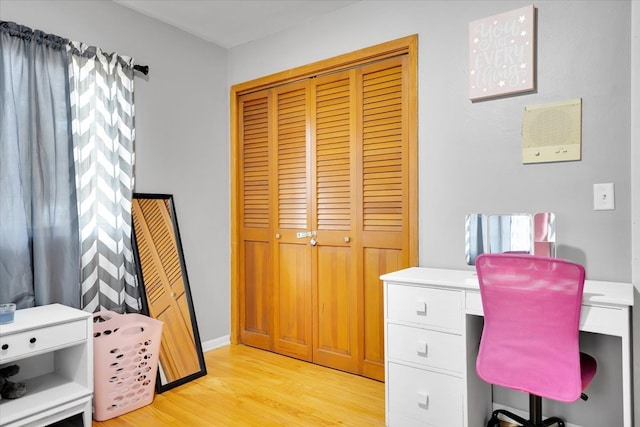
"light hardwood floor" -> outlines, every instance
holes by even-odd
[[[279,426],[338,426],[371,427],[384,426],[384,383],[308,363],[287,357],[241,345],[231,345],[205,352],[208,375],[156,396],[152,404],[116,418],[101,422],[93,421],[93,427],[106,427],[219,426],[224,427],[247,426],[256,427]]]

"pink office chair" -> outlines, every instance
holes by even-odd
[[[486,427],[499,427],[499,413],[527,427],[565,426],[564,421],[557,417],[542,420],[542,397],[564,402],[572,402],[581,397],[586,400],[583,390],[588,386],[596,372],[596,361],[590,356],[579,351],[579,324],[585,274],[583,266],[559,259],[519,254],[484,254],[477,257],[476,264],[485,320],[476,366],[477,373],[485,382],[529,393],[529,421],[508,411],[495,410]]]

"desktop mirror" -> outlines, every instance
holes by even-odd
[[[528,253],[543,256],[556,257],[556,221],[555,214],[548,212],[544,212],[533,215],[527,213],[505,214],[488,214],[476,213],[467,215],[465,222],[465,257],[467,265],[475,265],[475,258],[483,253]]]
[[[159,359],[156,389],[158,394],[206,374],[206,368],[195,316],[172,195],[162,194],[147,194],[135,193],[132,200],[133,236],[133,247],[138,279],[141,291],[142,309],[143,313],[164,323]]]

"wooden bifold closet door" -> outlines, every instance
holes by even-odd
[[[410,65],[415,59],[405,52],[370,62],[238,95],[237,100],[237,155],[235,229],[237,233],[237,248],[233,254],[236,273],[237,336],[238,342],[376,379],[384,380],[383,313],[381,274],[415,264],[417,257],[415,102],[415,72]]]

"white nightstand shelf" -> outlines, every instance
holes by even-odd
[[[93,335],[92,314],[58,304],[50,305],[18,310],[13,323],[0,326],[0,366],[16,364],[21,368],[19,374],[9,379],[13,381],[21,381],[27,383],[27,394],[20,398],[12,400],[4,399],[0,401],[0,427],[27,426],[44,426],[82,412],[84,425],[91,427],[93,383]]]

